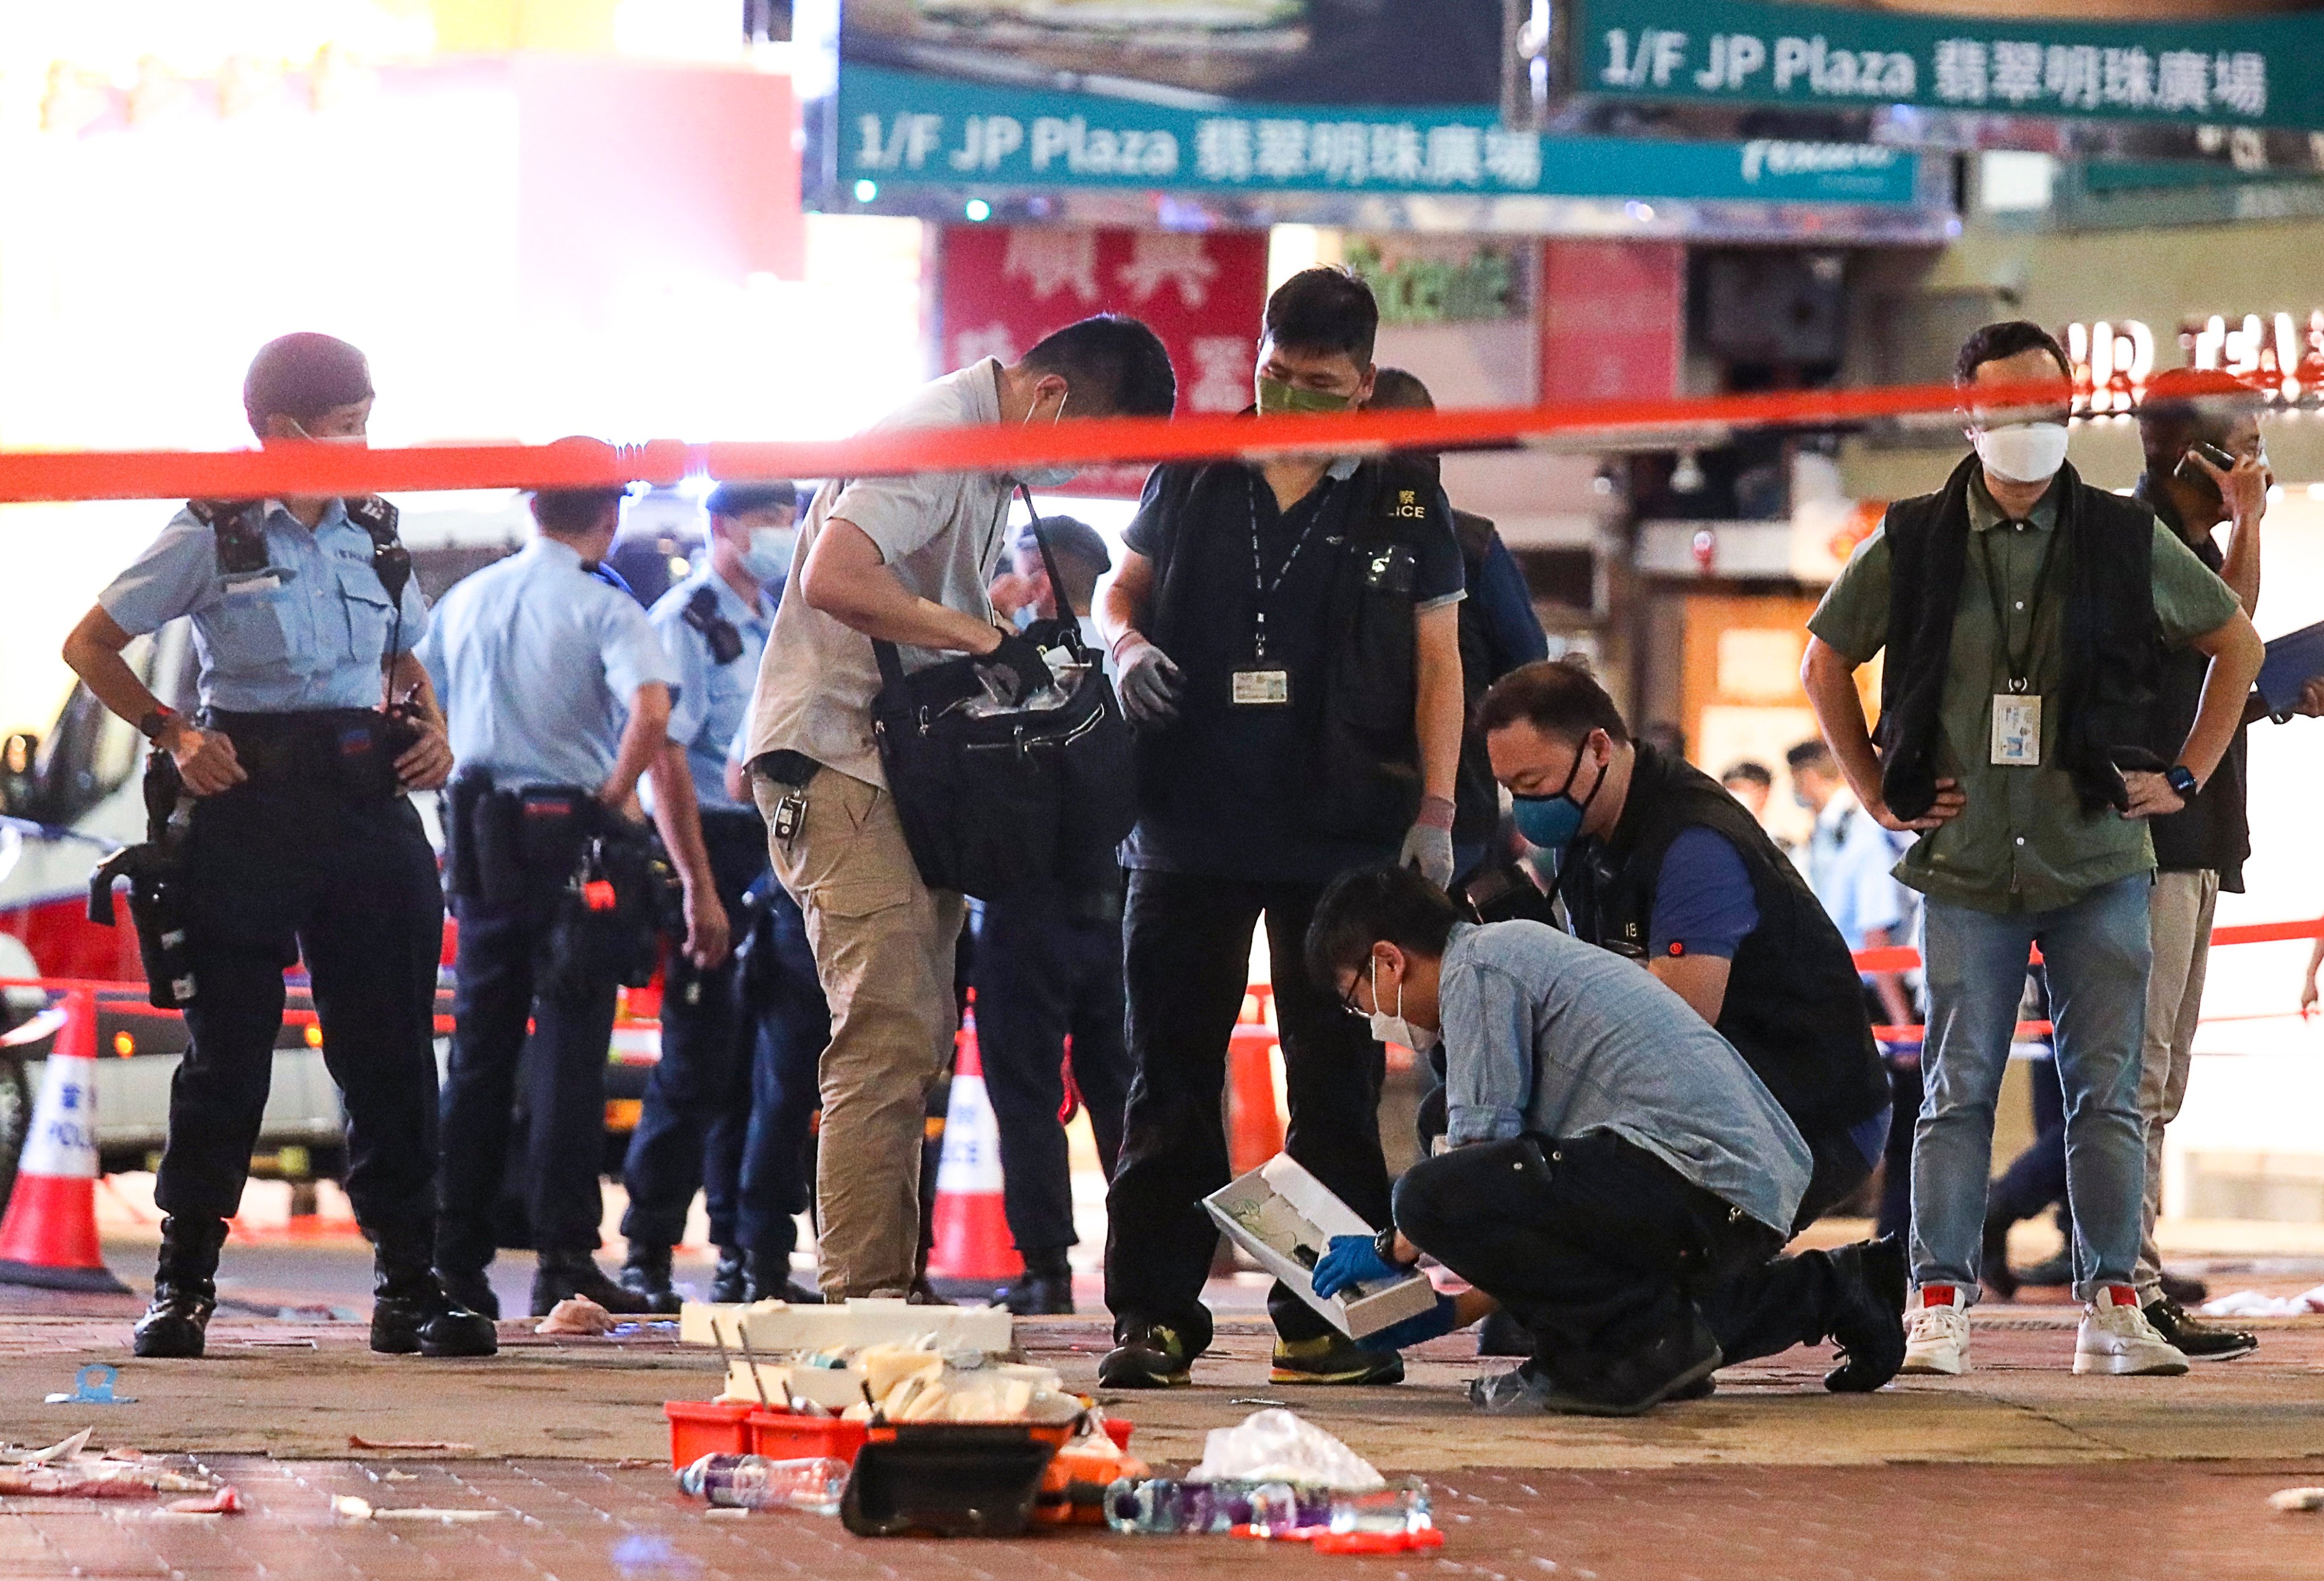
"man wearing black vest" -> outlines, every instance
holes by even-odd
[[[1558,858],[1555,894],[1564,901],[1576,936],[1642,963],[1737,1048],[1807,1140],[1814,1165],[1795,1220],[1803,1228],[1856,1190],[1882,1155],[1891,1097],[1848,946],[1803,878],[1742,804],[1707,774],[1632,737],[1608,694],[1580,666],[1556,661],[1526,666],[1494,685],[1478,712],[1497,778],[1513,793],[1517,832]],[[1902,1251],[1890,1241],[1875,1249],[1902,1274]]]
[[[2065,461],[2067,357],[2045,330],[2023,321],[1986,326],[1964,345],[1955,368],[1974,452],[1939,492],[1893,505],[1812,616],[1803,680],[1827,740],[1858,799],[1886,828],[1924,832],[1898,867],[1898,878],[1923,893],[1929,1007],[1923,1103],[1914,1142],[1912,1246],[1915,1291],[1905,1371],[1959,1374],[1969,1366],[1967,1309],[1977,1293],[1995,1101],[2007,1059],[2029,949],[2038,944],[2046,962],[2068,1117],[2067,1146],[2077,1296],[2089,1304],[2076,1345],[2076,1373],[2183,1374],[2187,1361],[2146,1319],[2134,1290],[2145,1172],[2144,1123],[2137,1102],[2150,953],[2148,912],[2155,859],[2144,820],[2179,811],[2216,771],[2233,739],[2263,648],[2236,596],[2144,505],[2084,483]],[[2191,645],[2208,670],[2190,729],[2168,756],[2148,748],[2164,649]],[[1879,744],[1868,737],[1853,672],[1886,648]],[[2024,406],[2028,386],[2055,388],[2055,405]],[[1980,391],[2011,390],[2020,404],[2007,407]]]
[[[1460,554],[1432,470],[1424,464],[1291,456],[1157,468],[1125,540],[1128,553],[1100,605],[1126,713],[1139,728],[1139,822],[1125,847],[1128,1037],[1134,1071],[1110,1202],[1106,1274],[1116,1342],[1099,1375],[1108,1388],[1184,1384],[1213,1330],[1200,1295],[1217,1241],[1200,1199],[1230,1179],[1220,1105],[1230,1033],[1244,1000],[1253,925],[1265,915],[1290,1110],[1287,1152],[1374,1226],[1388,1222],[1388,1183],[1376,1118],[1385,1055],[1365,1027],[1298,969],[1305,933],[1324,885],[1344,869],[1401,858],[1441,887],[1452,879],[1453,795],[1464,715],[1457,603],[1464,593]],[[1377,306],[1363,282],[1336,268],[1296,274],[1269,298],[1257,369],[1258,409],[1265,416],[1350,410],[1372,392]],[[1281,1286],[1272,1295],[1276,1383],[1379,1383],[1402,1377],[1399,1357],[1355,1347]]]

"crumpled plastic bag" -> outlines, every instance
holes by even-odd
[[[536,1328],[536,1334],[547,1336],[602,1336],[611,1333],[617,1321],[606,1309],[586,1296],[573,1296],[558,1302]]]
[[[2273,1318],[2307,1316],[2324,1311],[2324,1286],[2319,1286],[2295,1297],[2273,1297],[2251,1291],[2237,1291],[2209,1301],[2200,1308],[2201,1315],[2228,1318]]]
[[[1284,1483],[1297,1486],[1362,1491],[1384,1487],[1385,1480],[1377,1470],[1334,1437],[1285,1408],[1258,1411],[1235,1428],[1213,1429],[1207,1435],[1203,1462],[1187,1475],[1194,1482]]]

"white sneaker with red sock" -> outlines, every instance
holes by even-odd
[[[1932,1285],[1920,1288],[1908,1310],[1905,1356],[1901,1373],[1911,1374],[1960,1375],[1969,1370],[1968,1302],[1960,1286]]]
[[[2142,1310],[2131,1285],[2100,1286],[2080,1327],[2073,1371],[2078,1374],[2147,1375],[2177,1375],[2190,1370],[2187,1356],[2161,1336]]]

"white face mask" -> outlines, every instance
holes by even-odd
[[[751,575],[762,583],[788,574],[798,535],[796,527],[785,528],[752,528],[750,532],[750,546],[742,553],[742,563]]]
[[[2027,422],[1977,430],[1972,443],[1986,469],[2005,481],[2029,484],[2046,482],[2056,475],[2066,460],[2069,435],[2065,424],[2054,422]]]
[[[1425,1052],[1434,1045],[1439,1036],[1437,1031],[1416,1028],[1403,1016],[1402,984],[1399,980],[1397,1014],[1390,1016],[1375,1009],[1369,1017],[1370,1034],[1376,1041],[1398,1044],[1418,1053]],[[1372,957],[1370,963],[1370,979],[1375,1007],[1381,1002],[1378,984],[1378,957]]]

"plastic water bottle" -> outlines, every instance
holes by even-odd
[[[1328,1526],[1333,1533],[1357,1532],[1388,1534],[1424,1530],[1433,1528],[1433,1513],[1427,1485],[1416,1477],[1394,1480],[1382,1488],[1361,1492],[1338,1492],[1332,1494]]]
[[[1108,1487],[1104,1507],[1109,1526],[1117,1532],[1142,1534],[1221,1534],[1243,1527],[1270,1537],[1330,1524],[1333,1495],[1326,1490],[1299,1489],[1286,1483],[1194,1482],[1171,1478],[1123,1479]]]
[[[677,1474],[678,1485],[688,1495],[705,1498],[713,1506],[751,1509],[791,1509],[826,1515],[838,1513],[850,1469],[847,1462],[832,1457],[779,1460],[754,1455],[712,1454],[702,1457]]]

